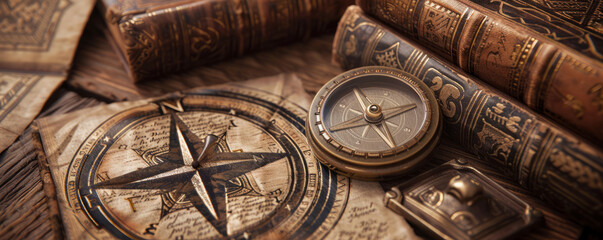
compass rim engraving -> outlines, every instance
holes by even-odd
[[[333,170],[351,177],[367,180],[378,180],[389,179],[409,170],[420,163],[435,147],[439,141],[442,117],[434,94],[424,83],[412,75],[394,68],[372,66],[354,69],[338,75],[325,84],[317,93],[311,105],[306,127],[308,141],[314,153],[320,161]],[[353,147],[347,146],[333,137],[325,124],[325,110],[330,101],[336,101],[331,99],[333,93],[342,87],[353,88],[345,84],[353,84],[361,78],[369,78],[373,76],[387,77],[392,81],[403,83],[417,95],[425,107],[425,117],[420,129],[406,141],[387,150],[370,152],[362,151],[356,151]]]
[[[391,164],[387,165],[371,166],[351,164],[336,158],[330,157],[323,152],[319,151],[315,151],[314,153],[319,161],[337,173],[353,178],[363,180],[374,181],[389,180],[396,177],[400,174],[411,170],[418,165],[438,146],[439,140],[438,138],[433,138],[433,140],[428,142],[423,148],[414,155],[414,158],[402,164]],[[316,145],[316,141],[308,141],[313,150],[320,148]],[[436,135],[440,136],[442,129],[441,123],[436,131]]]

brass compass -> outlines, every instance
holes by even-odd
[[[383,180],[398,176],[420,163],[437,145],[441,131],[441,115],[434,95],[428,87],[414,76],[396,69],[385,67],[364,67],[349,71],[337,76],[327,83],[319,90],[312,103],[306,124],[306,134],[313,152],[320,161],[334,170],[351,177],[368,180]]]

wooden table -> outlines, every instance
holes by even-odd
[[[49,100],[38,118],[50,115],[60,114],[100,104],[116,101],[138,99],[191,88],[274,75],[280,73],[295,73],[303,80],[305,90],[312,95],[328,80],[344,70],[331,63],[331,50],[332,34],[313,38],[306,41],[251,54],[191,70],[184,73],[136,84],[130,83],[121,62],[102,32],[102,25],[98,24],[98,14],[94,14],[85,31],[79,46],[69,78]],[[31,137],[32,130],[30,126],[13,145],[0,155],[0,239],[46,239],[55,237],[49,218],[49,204],[42,185]],[[485,173],[516,195],[544,213],[544,223],[521,235],[520,238],[531,239],[575,239],[579,237],[583,228],[541,200],[534,194],[520,187],[509,178],[483,160],[477,159],[475,155],[468,153],[444,136],[441,145],[436,151],[429,166],[440,164],[450,155],[464,156]],[[385,189],[401,180],[381,183]]]

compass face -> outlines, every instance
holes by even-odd
[[[281,107],[254,97],[213,90],[207,90],[134,108],[116,115],[95,130],[81,146],[78,154],[69,167],[65,187],[70,205],[75,208],[78,221],[87,229],[99,229],[114,237],[125,238],[195,239],[200,238],[247,238],[257,236],[286,236],[323,237],[336,222],[307,216],[331,216],[338,219],[346,205],[333,202],[346,202],[349,185],[347,178],[332,173],[315,161],[303,135],[303,120],[289,108]]]
[[[354,149],[358,153],[373,153],[389,150],[405,144],[418,135],[425,124],[425,120],[428,116],[427,107],[419,94],[420,89],[417,89],[413,86],[385,76],[375,75],[368,80],[364,78],[355,78],[333,91],[324,102],[320,116],[324,120],[323,124],[335,141]],[[377,104],[383,111],[408,106],[408,110],[397,115],[385,116],[381,122],[382,126],[376,130],[364,117],[367,107],[371,104]],[[339,130],[335,129],[347,121],[358,117],[361,116],[366,123]],[[358,99],[366,99],[367,104],[362,104]],[[386,130],[391,134],[391,141],[388,139]]]
[[[369,180],[388,179],[409,170],[423,160],[437,144],[441,130],[439,109],[434,96],[427,86],[411,75],[396,69],[381,67],[365,67],[346,72],[329,81],[317,94],[310,109],[307,128],[309,141],[316,156],[330,168],[352,177]]]

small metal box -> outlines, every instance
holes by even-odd
[[[506,238],[533,224],[541,219],[541,213],[472,167],[463,159],[455,159],[395,187],[386,193],[385,200],[386,206],[404,217],[416,226],[421,227],[428,233],[441,239],[497,239]]]

